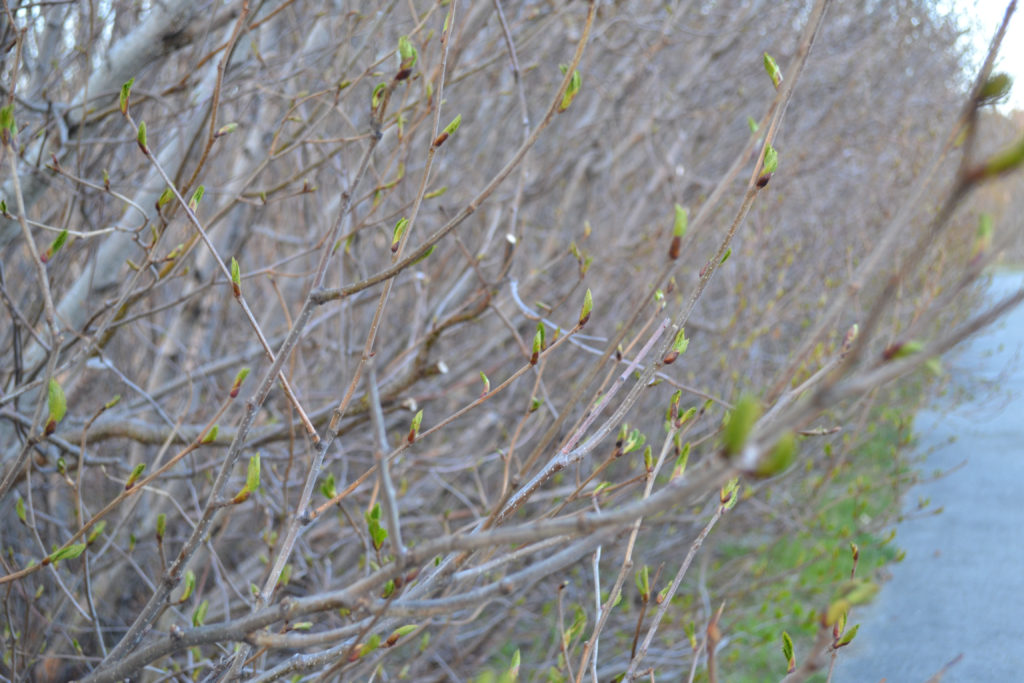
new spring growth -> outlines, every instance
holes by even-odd
[[[192,615],[192,621],[193,627],[198,628],[204,625],[209,605],[209,601],[204,599],[196,608]]]
[[[214,135],[214,139],[227,135],[237,130],[238,126],[237,122],[229,122],[218,129]]]
[[[165,534],[166,530],[166,513],[160,513],[157,518],[156,525],[156,536],[158,543],[162,540]]]
[[[147,139],[146,124],[142,120],[139,124],[137,134],[137,142],[140,149],[143,153],[148,156],[149,152],[147,145]]]
[[[398,249],[403,236],[404,235],[409,224],[408,218],[402,217],[404,218],[399,219],[394,228],[393,233],[393,237],[391,245],[391,249],[392,253],[396,253]]]
[[[0,108],[0,134],[3,144],[7,145],[11,143],[17,131],[13,111],[13,105],[8,105]]]
[[[860,579],[852,579],[845,582],[838,588],[834,599],[822,616],[822,623],[826,626],[831,626],[843,618],[851,607],[869,602],[879,590],[879,586],[870,580]]]
[[[46,435],[53,434],[56,429],[58,423],[62,420],[66,413],[66,398],[63,389],[56,379],[51,378],[48,384],[48,408],[49,412],[47,421],[44,430]]]
[[[765,154],[764,161],[762,167],[762,171],[756,182],[757,188],[762,188],[767,185],[777,168],[778,162],[778,156],[777,152],[773,146],[768,145]]]
[[[183,587],[183,591],[181,597],[177,600],[178,604],[184,603],[191,595],[194,590],[196,583],[196,579],[194,571],[191,569],[187,569],[184,574]]]
[[[87,537],[86,542],[87,545],[92,545],[95,541],[105,530],[107,524],[106,520],[101,520],[91,529]]]
[[[123,488],[127,490],[131,489],[146,469],[146,463],[141,463],[134,467]]]
[[[917,340],[907,340],[909,341],[895,343],[886,348],[883,352],[883,359],[887,360],[903,358],[919,352],[923,349],[923,343]]]
[[[671,476],[671,480],[678,479],[684,475],[686,469],[691,448],[691,445],[688,441],[679,451]]]
[[[381,514],[380,503],[378,502],[368,511],[363,515],[367,523],[367,527],[374,549],[379,551],[388,535],[387,531],[380,523]]]
[[[663,359],[663,364],[668,365],[672,364],[679,356],[686,351],[689,341],[685,335],[685,329],[681,327],[678,331],[670,349]]]
[[[63,229],[48,247],[40,256],[40,261],[43,263],[47,263],[54,255],[67,241],[69,233],[67,229]]]
[[[763,60],[765,69],[770,78],[772,83],[776,90],[779,88],[783,80],[783,77],[780,69],[776,61],[765,51]]]
[[[42,561],[42,565],[55,564],[63,560],[76,558],[82,554],[86,548],[87,543],[74,544],[64,548],[56,550],[48,556]]]
[[[248,460],[246,482],[244,486],[232,500],[233,505],[246,501],[251,493],[259,489],[261,471],[260,454],[257,453]]]
[[[740,487],[738,478],[733,478],[723,486],[720,492],[720,502],[724,510],[729,510],[733,508],[738,501]]]
[[[460,113],[449,123],[435,139],[432,144],[435,148],[441,145],[452,135],[457,131],[461,124],[462,117]]]
[[[544,350],[545,336],[544,326],[542,322],[538,322],[537,329],[533,341],[532,348],[532,352],[529,364],[534,365],[538,362],[540,353]]]
[[[593,305],[591,289],[590,291],[589,287],[586,291],[578,322],[578,326],[581,328],[589,321]]]
[[[119,100],[119,105],[121,113],[126,116],[128,110],[131,88],[134,82],[134,78],[131,78],[121,86]]]
[[[214,424],[213,426],[202,439],[201,442],[203,444],[213,443],[217,437],[219,430],[219,424]]]
[[[563,112],[568,109],[576,95],[579,93],[582,81],[580,74],[578,70],[574,70],[559,106],[558,113]],[[559,65],[563,75],[567,72],[568,67],[565,65]]]
[[[761,404],[753,394],[743,394],[736,403],[732,411],[726,415],[726,423],[724,427],[724,452],[727,457],[731,457],[740,453],[746,443],[750,433],[761,414]]]
[[[205,188],[203,185],[199,185],[194,192],[188,203],[189,209],[194,213],[196,212],[198,205],[205,193]]]
[[[410,429],[407,436],[407,443],[412,444],[418,436],[423,416],[423,411],[421,408],[414,416],[411,423]]]
[[[687,229],[688,221],[687,210],[678,204],[675,204],[675,214],[672,240],[670,245],[669,256],[671,260],[677,260],[680,254],[682,239],[685,235]]]
[[[249,367],[243,367],[236,375],[230,391],[230,398],[236,398],[240,390],[241,386],[251,371]]]
[[[490,383],[489,379],[485,373],[482,370],[479,374],[483,383],[483,390],[480,396],[486,396],[490,391]]]
[[[166,187],[163,191],[157,201],[157,208],[159,209],[171,202],[174,198],[174,194],[170,187]]]
[[[1008,96],[1013,84],[1013,78],[1005,73],[1000,72],[991,75],[982,87],[978,95],[977,106],[983,106],[998,103],[1005,100]]]
[[[1013,170],[1024,163],[1024,135],[1014,145],[994,155],[984,162],[979,170],[972,171],[968,176],[975,177],[979,175],[983,178],[988,178],[1003,174]]]
[[[787,673],[792,673],[796,668],[796,663],[793,643],[792,639],[788,633],[784,631],[782,635],[783,642],[782,651],[787,663]]]
[[[399,39],[398,44],[398,53],[400,62],[398,71],[395,76],[395,81],[401,81],[406,79],[410,76],[418,58],[418,54],[416,49],[407,36],[402,35]]]
[[[413,632],[419,627],[414,624],[408,624],[395,629],[390,636],[386,639],[385,644],[386,647],[393,647],[401,637]]]
[[[499,680],[517,681],[521,663],[521,654],[518,648],[513,654],[511,662],[505,676]]]
[[[232,257],[230,265],[230,270],[233,294],[237,299],[241,294],[241,289],[240,284],[241,280],[240,273],[240,267],[235,257]]]
[[[328,473],[320,487],[320,491],[323,496],[328,499],[333,499],[337,493],[335,481],[334,477],[332,473]]]
[[[640,594],[641,600],[645,603],[649,601],[650,595],[650,586],[649,567],[645,565],[640,569],[636,571],[635,578],[635,582]]]

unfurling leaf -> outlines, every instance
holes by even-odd
[[[676,334],[671,347],[663,359],[663,363],[666,365],[672,364],[679,356],[684,353],[688,347],[689,340],[685,337],[685,329],[681,326]]]
[[[784,79],[783,78],[781,71],[776,61],[765,51],[763,60],[765,69],[770,78],[773,85],[777,90]]]
[[[545,335],[543,322],[539,322],[537,328],[533,341],[530,361],[530,365],[534,365],[538,362],[540,353],[544,350],[544,339]]]
[[[258,452],[248,460],[246,482],[245,487],[251,491],[255,491],[259,489],[261,476],[261,463],[260,454]]]
[[[197,209],[199,203],[202,199],[205,193],[205,188],[203,185],[199,185],[194,192],[188,203],[189,209],[194,213]]]
[[[55,424],[61,421],[66,413],[66,398],[63,389],[56,379],[51,378],[48,385],[48,398],[49,420]]]
[[[236,398],[244,381],[250,373],[250,367],[242,367],[236,375],[230,391],[230,398]]]
[[[195,587],[196,581],[195,572],[191,569],[187,569],[184,575],[184,580],[183,593],[177,602],[181,603],[185,602],[191,595]]]
[[[134,82],[134,78],[130,78],[127,82],[123,84],[120,91],[119,104],[122,115],[126,115],[128,110],[130,94],[131,88]]]
[[[768,455],[759,464],[754,474],[759,477],[771,477],[781,473],[791,465],[795,457],[797,450],[795,436],[792,432],[788,432],[782,436]]]
[[[447,125],[432,143],[434,147],[438,147],[442,144],[452,135],[457,131],[461,124],[462,116],[460,113]]]
[[[423,416],[423,410],[421,409],[414,415],[407,438],[408,443],[413,443],[418,436]]]
[[[204,624],[209,605],[209,600],[203,600],[195,610],[192,615],[192,625],[197,628],[202,626]]]
[[[142,475],[146,468],[146,463],[140,463],[134,467],[124,486],[125,490],[131,489],[139,478]]]
[[[216,439],[218,435],[219,431],[219,424],[215,424],[203,438],[202,437],[201,443],[205,444],[209,443],[213,443]]]
[[[997,103],[1006,99],[1013,84],[1013,78],[1007,74],[1000,72],[991,75],[980,90],[977,102],[978,106],[982,106]]]
[[[593,305],[591,290],[588,288],[586,291],[583,304],[578,323],[581,328],[589,321]]]
[[[568,109],[572,102],[579,92],[582,82],[581,76],[578,70],[574,70],[558,108],[559,113],[563,112]],[[562,66],[563,73],[567,70],[567,66]]]
[[[43,564],[53,564],[68,559],[73,559],[79,557],[84,551],[87,545],[85,542],[80,544],[74,544],[55,551],[48,556],[43,562]]]
[[[787,663],[787,673],[792,673],[796,668],[796,663],[792,638],[791,638],[788,632],[783,631],[783,642],[782,651]]]
[[[240,266],[235,257],[232,257],[230,265],[230,272],[233,292],[234,296],[239,297],[241,294],[240,282],[241,284],[240,270]]]
[[[334,498],[337,493],[334,477],[332,473],[328,473],[325,478],[323,483],[321,484],[320,491],[325,498],[330,499]]]
[[[391,249],[392,253],[397,252],[402,238],[409,224],[408,219],[403,217],[397,222],[393,231],[393,237],[391,245]]]
[[[230,122],[220,127],[216,132],[214,136],[215,139],[229,134],[233,132],[238,129],[238,124],[234,122]]]
[[[138,124],[137,139],[137,143],[143,153],[148,155],[146,123],[142,121]]]

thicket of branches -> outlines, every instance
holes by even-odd
[[[920,369],[1024,296],[981,308],[973,285],[994,254],[988,223],[969,202],[974,188],[1021,165],[1024,142],[1008,140],[976,151],[977,112],[1006,89],[988,61],[974,81],[964,75],[954,25],[924,2],[398,2],[358,11],[348,3],[301,0],[27,3],[6,1],[0,19],[3,82],[0,379],[3,673],[12,680],[372,678],[601,680],[717,678],[733,605],[725,604],[748,565],[693,562],[720,518],[731,532],[776,537],[803,523],[796,483],[849,466],[891,381]],[[808,617],[821,628],[777,674],[800,681],[823,668],[844,642],[846,611],[872,592],[870,578],[855,575]]]

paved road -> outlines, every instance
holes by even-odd
[[[897,544],[908,552],[905,561],[892,567],[892,579],[885,584],[875,602],[851,614],[851,623],[862,623],[857,639],[838,660],[834,680],[840,683],[925,681],[958,655],[963,657],[944,674],[943,683],[1024,682],[1024,310],[1017,308],[1005,321],[968,345],[963,352],[945,364],[950,370],[980,377],[989,388],[971,382],[976,397],[951,411],[938,409],[920,413],[914,422],[922,449],[932,449],[923,472],[965,464],[952,475],[914,487],[907,498],[906,509],[916,508],[918,497],[929,497],[933,506],[944,506],[942,515],[910,518],[898,526]],[[1010,294],[1024,283],[1022,274],[996,276],[992,294]]]

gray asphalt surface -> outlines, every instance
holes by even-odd
[[[945,509],[940,515],[910,517],[897,527],[896,544],[907,552],[904,562],[891,566],[892,579],[884,584],[874,603],[851,612],[850,623],[862,624],[855,640],[838,659],[834,680],[840,683],[925,681],[961,654],[958,662],[949,666],[941,680],[947,683],[1024,682],[1024,310],[1017,308],[1004,321],[977,338],[945,364],[963,386],[971,387],[973,399],[952,409],[939,407],[918,414],[915,424],[921,450],[929,454],[921,470],[925,476],[937,468],[948,470],[964,463],[956,472],[913,488],[904,504],[908,513],[916,508],[920,496]],[[1022,274],[1003,274],[993,279],[993,296],[1012,293],[1024,283]]]

